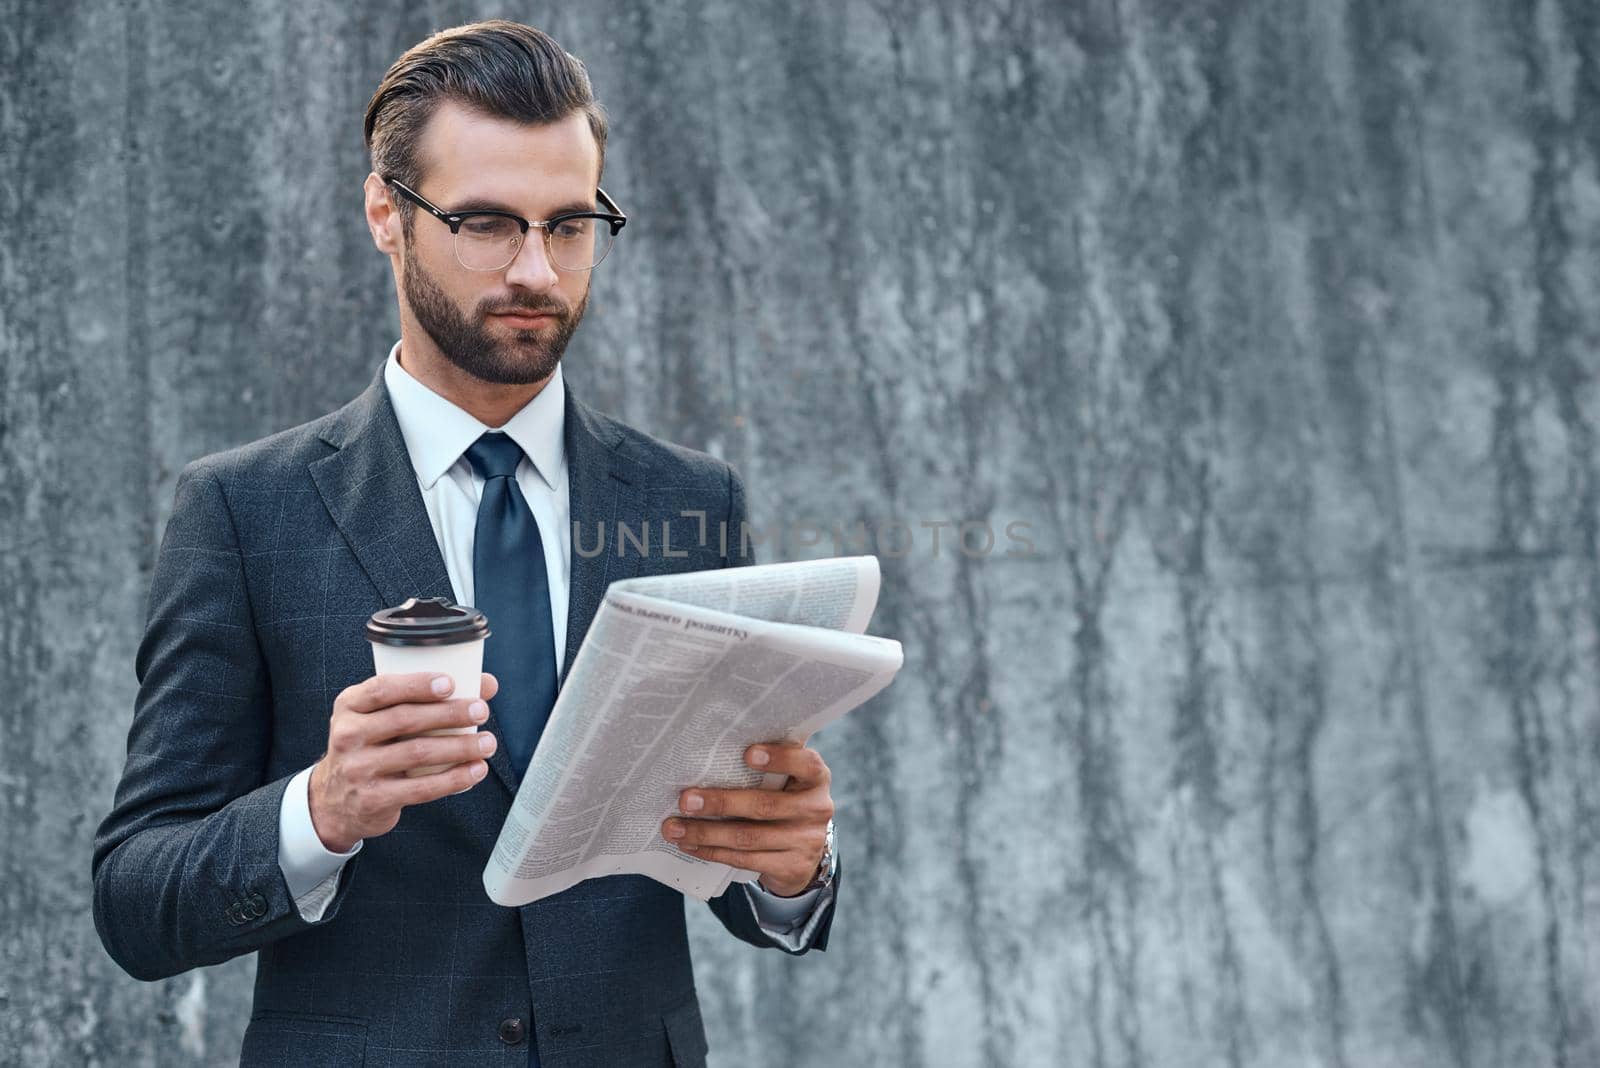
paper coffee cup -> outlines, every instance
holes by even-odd
[[[428,672],[448,674],[455,688],[444,700],[479,699],[484,645],[490,631],[485,616],[475,608],[457,605],[447,598],[412,598],[395,607],[383,609],[369,617],[365,633],[373,648],[375,674]],[[429,730],[422,734],[437,735],[476,733],[476,725]],[[408,769],[407,776],[418,776],[448,770],[449,764]]]

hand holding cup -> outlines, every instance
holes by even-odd
[[[478,699],[451,699],[456,686],[449,676],[428,672],[376,675],[343,691],[336,700],[330,720],[327,752],[312,770],[309,787],[310,812],[314,828],[327,850],[346,853],[360,840],[392,831],[405,807],[463,792],[483,779],[497,740],[492,733],[475,731],[488,718],[487,700],[499,690],[495,676],[482,673]],[[451,728],[469,733],[423,734]],[[427,774],[407,774],[421,768]]]

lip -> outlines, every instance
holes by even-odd
[[[491,313],[494,317],[499,318],[514,326],[536,326],[548,320],[553,320],[555,316],[549,313]]]

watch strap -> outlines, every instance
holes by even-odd
[[[824,852],[819,861],[818,868],[812,879],[801,892],[804,893],[813,890],[827,888],[832,884],[836,868],[836,834],[834,822],[830,817],[826,830]]]

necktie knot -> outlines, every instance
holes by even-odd
[[[502,432],[486,432],[466,450],[465,455],[476,473],[486,481],[498,477],[513,477],[523,455],[521,448],[509,435]]]

